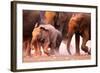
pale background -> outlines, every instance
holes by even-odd
[[[10,5],[10,1],[12,0],[0,0],[0,73],[12,73],[10,70],[10,33],[11,35],[10,31],[11,27],[10,29],[10,7],[11,9]],[[35,71],[34,73],[42,73],[40,72],[47,73],[56,73],[54,72],[59,73],[88,73],[86,72],[94,73],[94,72],[98,73],[100,72],[100,64],[99,66],[99,67],[85,68],[69,69],[52,70],[40,71]],[[100,1],[98,0],[38,0],[38,1],[39,2],[51,2],[64,3],[75,4],[90,5],[99,5],[100,8]],[[98,54],[99,52],[98,57],[100,54],[100,45],[98,44],[99,48],[98,46]],[[99,44],[100,42],[100,38],[98,38],[98,42]],[[24,72],[27,73],[32,73],[34,72],[32,71],[30,72]],[[99,20],[98,27],[100,27],[99,22],[100,24],[100,22]],[[100,37],[100,33],[98,33],[98,37]],[[99,65],[100,63],[100,58],[98,58],[99,62]],[[100,31],[100,28],[98,28],[98,31]],[[32,0],[35,1],[37,1],[37,0]],[[100,13],[100,9],[99,12],[97,13]],[[99,16],[100,16],[100,14],[98,15]],[[29,0],[31,1],[33,1],[31,0]],[[97,18],[99,19],[100,19],[100,18]]]

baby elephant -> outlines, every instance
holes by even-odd
[[[48,55],[49,56],[50,55],[54,55],[56,53],[57,55],[59,51],[59,47],[62,40],[62,35],[60,31],[59,31],[53,26],[49,24],[43,24],[39,25],[39,26],[34,28],[33,32],[35,32],[36,32],[35,28],[36,30],[37,28],[37,33],[36,34],[34,33],[32,35],[32,43],[37,40],[38,41],[38,45],[36,46],[41,47],[42,45],[44,53]],[[50,48],[50,50],[47,49]],[[33,43],[33,45],[34,45],[34,44]],[[36,51],[36,48],[35,49]],[[39,49],[40,51],[40,48]],[[35,31],[34,31],[34,30],[35,30]]]

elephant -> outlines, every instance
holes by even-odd
[[[66,34],[68,31],[68,23],[73,13],[74,12],[59,12],[56,24],[58,26],[57,29],[62,33],[63,37],[63,39],[66,39]],[[66,28],[67,28],[67,29],[66,30]]]
[[[37,44],[35,48],[37,52],[38,51],[41,55],[40,49],[39,51],[40,47],[41,46],[42,46],[45,54],[49,55],[47,56],[53,55],[54,55],[54,54],[59,52],[59,47],[62,40],[62,35],[60,31],[58,31],[55,27],[50,24],[40,24],[37,28],[36,26],[32,33],[32,39],[31,44],[34,45],[36,45],[33,43],[37,41],[38,43],[38,45]],[[50,51],[48,51],[48,48],[50,48]],[[39,47],[37,51],[37,46]]]
[[[44,19],[44,24],[50,24],[54,26],[56,29],[57,27],[56,23],[58,19],[59,12],[49,11],[45,11],[44,13],[44,17],[43,21]]]
[[[36,23],[40,23],[41,19],[40,21],[40,11],[28,10],[23,10],[23,52],[25,56],[30,56],[31,54],[31,48],[30,50],[31,46],[30,47],[31,43],[32,33],[31,35],[33,28],[34,30],[34,27]]]
[[[69,53],[70,54],[71,54],[69,46],[70,46],[70,44],[73,34],[75,34],[76,49],[76,54],[79,55],[80,53],[79,45],[80,43],[80,35],[82,38],[82,42],[81,49],[85,52],[89,54],[91,54],[91,52],[87,46],[86,45],[87,41],[90,40],[91,40],[91,14],[89,13],[73,13],[73,14],[68,24],[65,25],[69,25],[68,26],[67,30],[68,28],[67,39],[67,49]]]

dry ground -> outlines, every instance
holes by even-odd
[[[32,55],[31,57],[23,57],[23,62],[36,62],[49,61],[60,61],[67,60],[65,61],[74,60],[84,60],[91,59],[91,55],[86,55],[88,54],[84,53],[85,52],[80,49],[80,51],[81,55],[75,55],[75,50],[76,52],[75,45],[75,41],[74,37],[75,39],[75,35],[72,39],[71,43],[70,50],[72,54],[73,55],[69,55],[66,49],[67,45],[66,47],[66,43],[67,42],[63,41],[62,42],[59,49],[59,56],[47,56],[44,54],[41,55],[43,56],[36,56]],[[90,49],[91,46],[91,44],[90,40],[87,44],[87,45]],[[81,37],[80,42],[80,46],[81,48],[82,39]],[[34,50],[33,53],[34,55]]]
[[[89,55],[84,55],[76,56],[78,55],[74,55],[70,56],[39,56],[25,57],[23,60],[23,62],[42,62],[47,61],[45,62],[50,61],[64,61],[67,60],[65,61],[74,60],[84,60],[91,59],[91,56]]]

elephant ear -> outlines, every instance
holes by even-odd
[[[44,27],[40,27],[40,29],[41,29],[48,32],[49,30]]]

